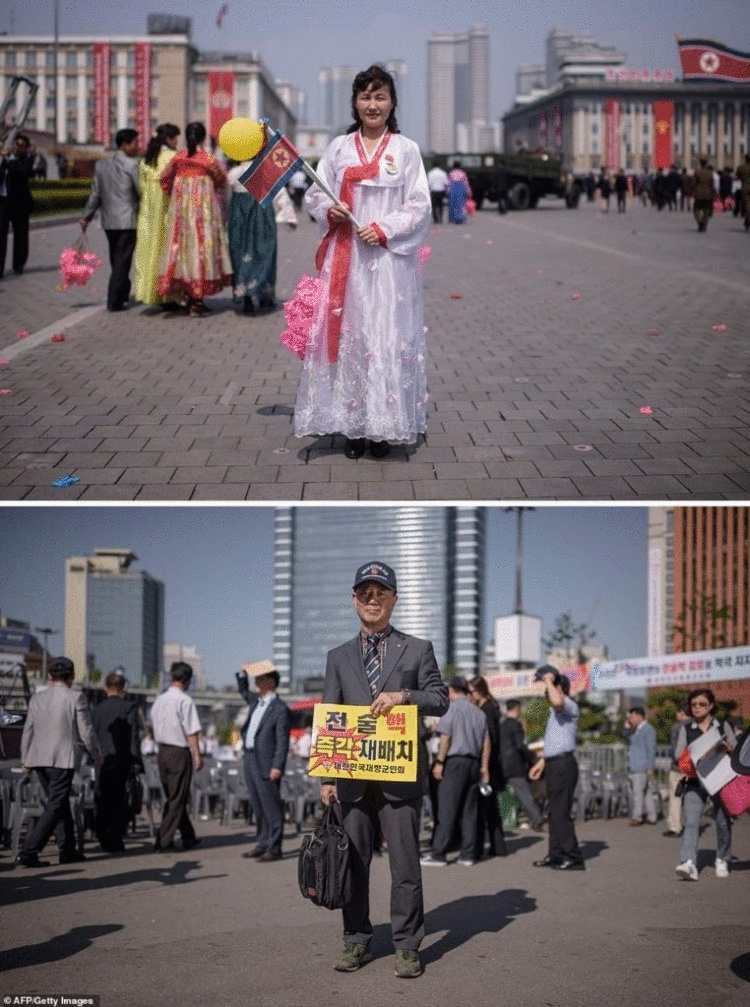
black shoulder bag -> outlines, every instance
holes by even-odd
[[[350,842],[339,820],[340,813],[333,811],[335,802],[331,801],[324,811],[322,820],[312,833],[302,841],[298,859],[298,880],[301,894],[315,905],[331,909],[341,909],[351,898]]]

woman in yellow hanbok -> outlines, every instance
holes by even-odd
[[[158,126],[155,133],[149,141],[144,158],[139,167],[139,177],[141,196],[137,225],[137,238],[134,258],[135,270],[134,299],[148,305],[163,305],[173,303],[175,298],[160,297],[157,292],[158,270],[164,239],[169,198],[159,184],[161,173],[175,155],[180,129],[175,125],[167,123]]]

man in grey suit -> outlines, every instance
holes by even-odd
[[[341,803],[343,826],[351,842],[353,880],[351,901],[343,908],[344,950],[334,967],[337,971],[353,972],[369,961],[373,930],[369,913],[369,873],[374,841],[381,827],[387,840],[391,872],[391,916],[392,938],[396,953],[396,976],[404,978],[418,977],[422,971],[418,950],[424,935],[424,916],[419,849],[419,826],[422,797],[427,787],[427,751],[420,741],[417,782],[408,783],[353,780],[323,781],[320,795],[325,805],[336,799]],[[323,703],[368,706],[375,716],[386,715],[395,705],[414,704],[423,715],[441,716],[448,708],[448,688],[441,679],[431,643],[404,634],[392,627],[389,620],[397,600],[396,573],[384,563],[373,561],[359,568],[355,574],[353,601],[361,626],[360,633],[352,640],[328,653]]]
[[[646,719],[644,707],[635,706],[630,709],[626,723],[629,729],[627,736],[629,746],[628,765],[633,801],[630,825],[636,827],[644,824],[644,811],[649,824],[656,824],[657,816],[654,776],[655,768],[657,738],[655,729]]]
[[[107,307],[109,311],[121,311],[130,294],[131,285],[129,276],[136,242],[136,230],[138,207],[140,195],[136,155],[138,150],[137,131],[130,129],[121,129],[115,136],[117,151],[113,157],[96,163],[91,193],[79,223],[84,233],[98,208],[101,210],[101,223],[107,237],[109,245],[111,272],[107,296]]]
[[[83,746],[96,764],[101,765],[100,749],[92,725],[84,695],[72,689],[74,678],[74,664],[68,658],[58,657],[52,663],[49,670],[50,687],[31,698],[22,737],[21,751],[22,771],[26,774],[36,769],[46,796],[46,805],[44,811],[28,834],[16,860],[24,867],[49,866],[38,857],[54,831],[56,835],[60,864],[82,861],[85,857],[76,850],[75,832],[69,798],[76,764]]]
[[[256,846],[241,855],[245,858],[265,863],[281,860],[282,854],[284,811],[280,787],[289,748],[290,726],[290,708],[275,694],[281,677],[272,662],[265,660],[246,665],[236,676],[240,693],[249,706],[248,715],[242,729],[245,779],[250,801],[257,823]],[[254,679],[257,692],[251,692],[249,688],[249,676]]]

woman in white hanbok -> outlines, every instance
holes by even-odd
[[[337,204],[314,183],[305,196],[308,209],[325,233],[315,260],[322,279],[321,296],[310,331],[295,409],[294,425],[296,436],[344,434],[346,457],[357,458],[364,454],[368,439],[373,457],[385,457],[391,443],[414,444],[425,430],[427,401],[423,304],[420,247],[430,224],[431,204],[429,189],[418,145],[397,133],[395,82],[381,66],[373,66],[354,77],[352,107],[355,122],[347,135],[335,138],[325,152],[316,170],[340,200]]]

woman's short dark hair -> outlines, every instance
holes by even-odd
[[[357,74],[353,80],[351,106],[354,123],[347,128],[347,133],[352,133],[361,128],[362,122],[356,108],[357,96],[372,86],[376,88],[384,86],[388,87],[392,103],[392,107],[386,124],[388,132],[395,133],[399,132],[396,116],[397,100],[396,86],[394,77],[380,64],[373,64],[367,69]]]
[[[206,129],[202,122],[195,121],[187,124],[185,131],[185,137],[189,157],[193,157],[199,145],[203,143],[206,137]]]
[[[156,167],[159,154],[167,139],[179,137],[180,131],[179,126],[169,123],[165,123],[157,126],[155,133],[149,140],[145,153],[144,158],[145,163],[152,167]]]
[[[688,705],[691,709],[693,700],[701,696],[707,699],[711,706],[711,712],[713,713],[716,708],[716,701],[715,694],[709,688],[698,688],[691,691],[688,696]]]

